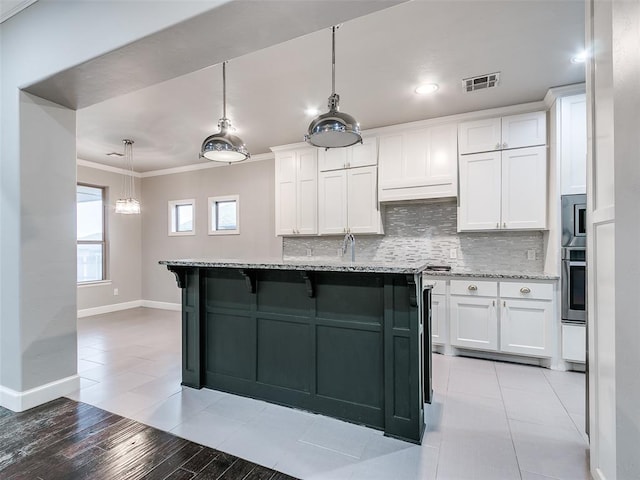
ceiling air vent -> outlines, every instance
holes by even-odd
[[[499,80],[500,72],[492,73],[474,77],[463,79],[462,82],[463,88],[465,92],[472,92],[477,90],[481,90],[490,88],[495,87],[499,84]]]

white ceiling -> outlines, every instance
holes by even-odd
[[[341,110],[354,116],[365,129],[460,113],[541,100],[550,87],[584,82],[584,65],[570,63],[570,58],[584,47],[584,2],[577,0],[445,1],[417,0],[389,8],[345,22],[337,33],[336,88],[341,97]],[[134,138],[135,170],[142,172],[201,163],[198,154],[203,139],[216,131],[222,108],[221,68],[219,64],[77,110],[77,146],[79,158],[112,166],[122,166],[122,159],[106,156],[107,152],[122,151],[122,138]],[[322,30],[229,60],[227,71],[227,114],[252,154],[268,153],[271,146],[301,141],[311,119],[303,113],[306,107],[317,107],[324,111],[331,88],[331,38],[329,29]],[[469,94],[462,91],[461,80],[466,77],[500,71],[501,81],[499,88]],[[436,82],[441,88],[431,96],[417,96],[412,90],[421,82]]]

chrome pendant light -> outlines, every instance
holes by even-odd
[[[222,63],[223,69],[223,114],[218,123],[220,131],[206,138],[201,146],[200,156],[213,161],[232,163],[240,162],[250,158],[250,154],[247,150],[242,140],[238,137],[229,133],[232,125],[226,115],[226,61]]]
[[[327,149],[332,148],[348,147],[362,141],[359,123],[350,115],[345,113],[339,112],[339,95],[335,93],[335,33],[338,27],[333,25],[332,30],[332,93],[328,100],[328,105],[329,111],[316,117],[309,125],[308,132],[304,137],[305,141],[314,146]]]
[[[115,209],[115,213],[126,214],[141,214],[140,202],[135,197],[135,183],[133,165],[133,146],[134,141],[129,139],[124,139],[124,157],[125,169],[128,171],[123,176],[122,194],[121,198],[116,201]]]

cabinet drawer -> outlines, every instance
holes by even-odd
[[[494,281],[490,281],[471,279],[465,280],[451,280],[450,290],[452,295],[463,295],[493,297],[497,296],[497,287],[498,283]]]
[[[553,284],[547,283],[535,283],[522,281],[520,282],[500,282],[500,294],[501,298],[526,298],[548,300],[553,300]]]
[[[446,280],[442,280],[431,278],[428,276],[423,276],[423,284],[428,285],[432,285],[432,295],[440,294],[441,295],[446,295]]]

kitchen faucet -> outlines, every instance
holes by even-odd
[[[356,241],[354,236],[352,233],[348,232],[349,233],[346,233],[343,241],[342,252],[343,256],[346,253],[348,244],[350,243],[351,249],[351,261],[355,263],[355,245]]]

